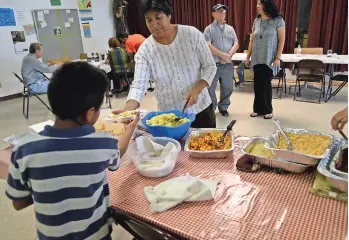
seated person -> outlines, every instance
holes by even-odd
[[[134,57],[139,48],[144,41],[146,40],[145,37],[139,34],[128,35],[127,33],[122,33],[118,35],[118,39],[121,44],[121,47],[126,48],[127,51],[130,57],[131,63],[131,68],[134,68]]]
[[[44,76],[43,72],[44,73],[51,73],[58,67],[62,66],[62,63],[58,63],[50,66],[41,62],[39,59],[42,58],[43,52],[43,46],[38,43],[31,43],[29,49],[29,54],[24,57],[22,61],[21,70],[22,77],[24,82],[31,91],[38,94],[42,93],[46,93],[49,82],[48,78]]]
[[[108,53],[107,60],[106,62],[110,64],[111,70],[109,77],[113,80],[114,88],[114,92],[121,92],[122,90],[121,84],[121,80],[125,75],[126,74],[128,78],[134,77],[133,76],[133,71],[132,73],[130,69],[128,69],[130,62],[130,58],[125,48],[120,47],[120,45],[119,41],[115,38],[110,38],[108,43],[111,50]]]
[[[245,82],[244,75],[244,70],[247,66],[246,67],[245,61],[242,61],[238,66],[236,70],[237,76],[238,74],[239,81],[238,83],[239,85],[244,83]],[[249,44],[251,37],[251,33],[248,33],[246,36],[245,41],[244,39],[243,49],[248,49]],[[244,53],[248,51],[244,50]]]
[[[21,210],[33,204],[36,215],[38,239],[111,239],[112,223],[112,211],[110,207],[108,180],[106,170],[114,171],[118,169],[120,164],[120,159],[126,151],[131,137],[139,120],[139,116],[133,121],[126,124],[123,135],[118,139],[106,132],[96,132],[93,126],[99,117],[101,107],[108,84],[107,76],[102,71],[86,62],[72,62],[64,65],[54,73],[48,87],[48,99],[56,118],[53,126],[46,125],[42,132],[29,135],[15,147],[11,159],[7,181],[6,194],[12,201],[15,210]]]

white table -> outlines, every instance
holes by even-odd
[[[98,62],[94,61],[88,62],[90,64],[101,69],[102,70],[103,70],[107,73],[111,71],[110,65],[105,63],[105,60],[100,60],[102,61],[96,61]],[[76,60],[72,60],[72,62],[84,61],[88,61],[87,60],[75,59]]]
[[[327,57],[327,55],[311,54],[303,54],[299,57],[298,58],[296,54],[282,54],[281,56],[281,60],[286,63],[296,63],[300,61],[301,60],[320,60],[325,64],[349,64],[349,56],[347,55],[335,55],[331,57]],[[232,56],[232,60],[235,61],[245,61],[247,54],[248,53],[237,53]]]

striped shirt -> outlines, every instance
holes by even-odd
[[[224,53],[229,53],[232,48],[232,47],[238,40],[236,33],[233,27],[227,24],[221,25],[216,21],[213,22],[213,23],[206,27],[204,31],[205,39],[210,42],[213,46],[219,50]],[[214,56],[216,63],[220,63],[220,57],[216,56]],[[230,59],[228,63],[232,63]]]
[[[108,54],[109,63],[111,68],[115,73],[126,72],[127,72],[128,64],[130,63],[130,59],[128,54],[126,50],[122,48],[117,48],[109,51]]]
[[[89,239],[110,239],[112,220],[108,211],[109,205],[109,187],[105,169],[116,170],[119,166],[119,152],[117,148],[117,140],[107,133],[101,132],[96,133],[92,125],[85,125],[72,129],[58,129],[47,125],[40,134],[32,134],[20,142],[13,150],[6,189],[6,194],[10,199],[18,201],[33,199],[36,217],[38,239],[72,240]]]
[[[185,103],[186,98],[193,88],[200,80],[204,80],[210,85],[216,73],[216,65],[203,35],[198,29],[190,26],[178,25],[178,29],[176,37],[172,43],[168,45],[164,45],[157,43],[153,36],[146,39],[139,49],[135,57],[136,64],[135,69],[135,76],[128,96],[128,100],[132,99],[140,103],[146,91],[149,79],[155,82],[156,88],[154,92],[157,100],[159,110],[164,111],[174,109],[182,109]],[[197,103],[189,107],[188,111],[196,114],[201,112],[207,108],[212,102],[206,87],[198,97]]]

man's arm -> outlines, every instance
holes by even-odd
[[[235,31],[233,28],[233,35],[234,43],[231,49],[228,54],[230,58],[236,53],[239,48],[239,45],[237,36]]]
[[[63,65],[61,64],[56,64],[49,66],[47,64],[40,62],[42,61],[37,60],[33,60],[31,61],[30,62],[30,63],[35,70],[43,73],[52,73],[57,67]]]

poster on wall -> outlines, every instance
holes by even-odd
[[[51,4],[51,6],[61,6],[61,0],[50,0]]]
[[[34,24],[26,24],[28,25],[23,25],[23,27],[25,31],[25,33],[27,36],[35,34],[35,29]]]
[[[80,16],[80,20],[83,21],[89,21],[93,20],[92,11],[92,5],[91,0],[77,0],[78,2],[78,7]]]
[[[11,35],[14,47],[16,53],[24,52],[28,51],[28,47],[26,43],[25,36],[25,35],[24,31],[11,31]]]
[[[79,10],[80,18],[81,21],[89,21],[93,20],[92,11],[93,10]]]
[[[16,23],[14,13],[12,9],[8,8],[0,8],[0,26],[16,26]]]
[[[90,24],[87,22],[83,23],[82,23],[84,35],[85,38],[91,38],[91,35]]]
[[[78,9],[81,10],[92,10],[92,5],[91,0],[77,0],[78,2]]]

